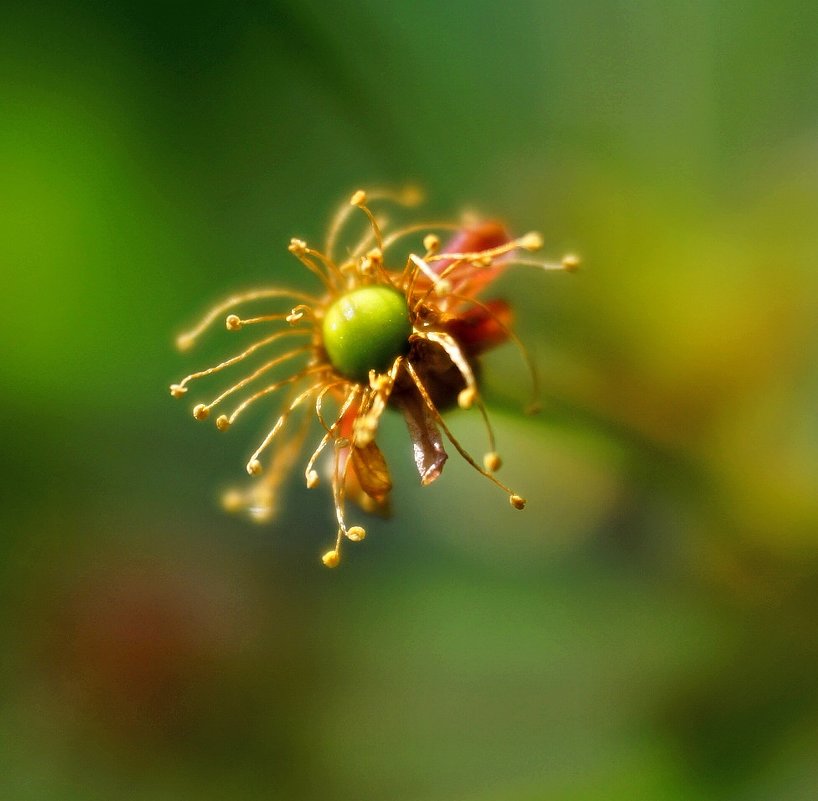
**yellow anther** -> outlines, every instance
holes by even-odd
[[[249,475],[254,476],[259,475],[262,471],[262,467],[261,462],[257,459],[253,459],[247,464],[246,469]]]
[[[226,327],[228,331],[235,331],[240,330],[242,326],[242,322],[238,315],[231,314],[226,317],[225,322]]]
[[[460,408],[465,409],[471,408],[475,400],[476,394],[474,387],[470,386],[463,389],[458,395],[458,404]]]
[[[193,415],[196,420],[201,421],[206,420],[209,415],[209,409],[205,405],[200,403],[193,407]]]
[[[438,236],[434,234],[430,233],[425,236],[423,240],[423,245],[426,250],[429,254],[435,253],[440,247],[440,240]]]
[[[447,279],[441,279],[436,282],[434,286],[434,294],[439,297],[448,294],[452,291],[452,286],[451,282]]]
[[[323,564],[327,567],[332,568],[337,567],[340,561],[340,553],[334,549],[327,552],[321,557]]]
[[[229,490],[222,495],[221,500],[222,507],[228,512],[234,513],[239,511],[243,508],[245,503],[243,494],[236,490]]]
[[[195,340],[195,337],[188,335],[184,334],[177,337],[176,341],[176,345],[179,350],[182,351],[188,350],[193,344]]]
[[[170,387],[170,394],[175,398],[179,398],[183,396],[187,392],[187,388],[182,386],[178,384],[172,384]]]
[[[571,272],[576,271],[579,267],[581,262],[579,257],[574,254],[566,254],[561,261],[562,266],[566,271]]]
[[[230,425],[229,419],[226,415],[222,414],[216,420],[216,426],[220,431],[224,431],[228,429]]]
[[[502,464],[502,460],[497,452],[492,451],[485,454],[483,460],[484,467],[487,472],[495,472],[501,468]]]
[[[346,535],[348,539],[354,542],[358,542],[363,540],[366,536],[366,532],[364,528],[360,526],[353,526],[346,530]]]
[[[307,488],[312,489],[318,486],[320,482],[319,475],[315,469],[309,471],[306,475],[306,484]]]
[[[357,190],[352,196],[350,200],[350,205],[355,206],[359,206],[365,204],[367,199],[366,193],[362,190]]]
[[[296,255],[299,255],[304,253],[307,249],[307,245],[305,241],[296,238],[292,238],[288,246],[288,251]]]
[[[529,232],[518,240],[520,246],[529,251],[537,251],[543,247],[543,237],[537,232]]]
[[[386,389],[390,383],[390,378],[388,374],[382,373],[377,373],[373,368],[369,372],[369,380],[370,388],[377,392],[380,392]]]
[[[512,507],[518,510],[524,509],[526,505],[526,500],[520,496],[515,494],[509,495],[509,501]]]
[[[415,206],[422,202],[424,198],[424,192],[417,186],[409,185],[404,188],[400,194],[399,201],[406,206]]]

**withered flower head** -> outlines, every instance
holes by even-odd
[[[510,264],[528,264],[548,270],[574,270],[579,261],[572,255],[557,263],[535,261],[523,256],[542,247],[542,237],[535,232],[511,239],[501,224],[485,221],[459,225],[432,223],[415,224],[389,233],[367,205],[370,200],[392,200],[408,206],[417,202],[417,193],[358,192],[333,218],[323,251],[292,238],[288,249],[320,281],[320,289],[314,295],[280,288],[261,288],[230,297],[209,311],[198,325],[178,338],[177,345],[185,351],[221,315],[229,332],[271,325],[273,330],[220,364],[191,374],[169,389],[174,397],[184,397],[192,381],[213,376],[256,357],[261,363],[208,402],[195,404],[192,415],[201,422],[231,397],[243,398],[230,412],[216,416],[216,427],[223,431],[231,427],[250,405],[278,394],[282,398],[276,422],[247,461],[246,471],[257,478],[248,489],[228,492],[223,501],[229,510],[246,510],[258,521],[272,518],[281,481],[299,456],[313,416],[324,432],[305,464],[304,475],[307,488],[319,486],[318,462],[325,449],[331,450],[329,475],[337,525],[336,545],[321,558],[329,568],[338,565],[342,540],[361,541],[367,533],[361,525],[346,525],[345,500],[351,498],[367,511],[386,512],[392,483],[387,465],[376,441],[380,419],[388,406],[399,410],[405,419],[422,485],[438,479],[447,458],[444,439],[477,471],[506,494],[513,509],[524,509],[525,500],[495,477],[501,463],[476,376],[477,358],[486,350],[510,339],[519,346],[537,384],[530,358],[510,328],[511,310],[503,300],[480,301],[476,296]],[[488,436],[488,450],[479,464],[456,439],[440,413],[455,404],[464,409],[476,408],[484,420]],[[360,210],[369,220],[365,236],[339,256],[338,238],[353,210]],[[416,234],[423,248],[402,258],[394,256],[397,244]],[[260,301],[270,302],[272,309],[262,315],[241,317],[237,308]],[[434,231],[454,231],[445,247]],[[294,346],[282,351],[276,346],[290,339]]]

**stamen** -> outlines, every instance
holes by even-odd
[[[523,359],[529,374],[532,386],[532,397],[526,410],[534,413],[539,405],[540,389],[539,374],[530,353],[516,333],[495,314],[488,305],[474,298],[452,293],[451,298],[459,302],[467,302],[483,310],[501,329],[512,341],[518,349]]]
[[[446,293],[450,294],[452,290],[452,284],[448,277],[457,269],[468,262],[462,259],[458,259],[449,264],[441,273],[435,273],[437,279],[431,285],[415,303],[413,309],[416,312],[427,301],[431,294],[441,294],[439,287],[442,287]],[[407,297],[411,298],[414,292],[418,271],[414,271],[409,286],[406,291]],[[432,256],[426,260],[428,268],[428,261],[432,261],[436,257]]]
[[[333,493],[337,519],[339,526],[335,549],[336,553],[340,553],[342,535],[354,542],[362,541],[366,535],[365,529],[358,525],[347,528],[344,518],[345,495],[346,491],[347,473],[351,462],[350,453],[345,454],[343,469],[339,473],[341,449],[355,447],[343,438],[335,441],[335,454],[333,474]]]
[[[415,266],[417,270],[423,273],[431,282],[437,295],[444,295],[451,291],[451,282],[434,272],[424,260],[414,254],[410,254],[409,259]],[[414,285],[416,278],[416,273],[412,273],[411,284]]]
[[[350,200],[350,205],[358,207],[368,218],[379,250],[383,252],[384,248],[381,230],[375,217],[366,205],[367,199],[366,193],[361,189],[355,192]]]
[[[531,232],[523,236],[494,247],[483,250],[459,253],[440,253],[430,257],[428,261],[453,260],[482,263],[488,265],[497,257],[519,248],[531,251],[542,247],[542,237],[536,232]]]
[[[467,410],[471,408],[474,403],[476,396],[476,390],[472,387],[465,387],[458,395],[458,406],[462,409]]]
[[[384,248],[385,250],[392,246],[398,240],[414,233],[425,231],[432,229],[441,230],[451,230],[456,231],[461,230],[462,226],[458,224],[442,222],[427,222],[410,225],[403,228],[388,235],[384,239]],[[426,238],[424,238],[424,247],[430,250],[426,244]],[[434,237],[434,234],[429,235]]]
[[[273,314],[241,319],[237,314],[231,314],[226,317],[225,321],[225,325],[228,331],[234,332],[240,330],[245,326],[266,322],[279,321],[285,321],[290,322],[290,317],[292,312],[289,313]]]
[[[223,493],[221,500],[222,506],[227,512],[234,513],[239,512],[244,506],[246,502],[246,493],[240,491],[235,489],[231,489]]]
[[[481,414],[488,436],[489,448],[492,453],[496,450],[495,436],[484,404],[479,394],[474,374],[460,347],[450,335],[439,332],[430,332],[417,335],[441,346],[458,369],[467,385],[458,395],[457,401],[459,407],[465,410],[469,409],[476,403]],[[487,467],[488,472],[495,472]]]
[[[492,468],[486,467],[490,472],[494,472],[499,468],[501,463],[499,455],[496,452],[496,443],[494,431],[489,418],[485,405],[479,395],[476,400],[478,408],[480,412],[487,432],[489,443],[489,451],[484,457],[484,465],[485,467],[487,458],[491,464],[496,464],[496,467]]]
[[[395,286],[391,275],[385,270],[384,265],[383,253],[380,249],[376,247],[367,252],[360,260],[358,268],[359,275],[365,278],[373,276],[378,272],[384,281],[389,284]]]
[[[507,266],[531,266],[539,268],[546,271],[555,271],[574,272],[580,267],[580,259],[575,255],[569,254],[559,262],[540,261],[532,259],[519,258],[515,258],[503,263]]]
[[[319,422],[326,432],[331,432],[334,425],[332,426],[327,426],[322,411],[324,398],[330,390],[338,386],[345,385],[349,382],[343,381],[338,381],[326,386],[316,398],[315,409],[316,416]]]
[[[181,350],[188,350],[209,325],[226,311],[232,307],[241,303],[262,299],[286,297],[302,301],[306,303],[317,303],[318,299],[306,294],[290,290],[270,289],[256,290],[233,296],[213,307],[193,329],[178,336],[176,341],[177,347]]]
[[[315,463],[324,448],[333,437],[334,433],[344,416],[357,398],[359,392],[358,387],[350,391],[340,408],[335,422],[329,428],[324,421],[319,410],[319,401],[323,396],[332,387],[326,387],[319,395],[316,399],[316,413],[322,425],[325,429],[327,433],[325,434],[308,461],[305,471],[305,476],[308,488],[316,487],[318,483],[318,475],[314,468]]]
[[[363,540],[366,536],[366,530],[362,527],[357,525],[351,527],[346,531],[346,535],[348,539],[354,542],[359,542]]]
[[[343,203],[339,208],[330,225],[324,247],[324,252],[330,260],[332,259],[336,240],[344,224],[350,216],[353,206],[347,203]]]
[[[342,472],[340,467],[342,449],[352,447],[346,436],[334,439],[334,447],[332,481],[332,491],[338,529],[334,550],[324,555],[324,563],[328,566],[335,566],[340,558],[340,550],[342,541],[345,536],[349,536],[344,517],[346,477],[350,462],[349,454],[346,455]],[[359,393],[359,389],[356,385],[349,393],[336,419],[331,428],[322,440],[318,448],[311,458],[306,471],[309,479],[314,461],[320,451],[332,436]],[[355,536],[361,537],[356,529]]]
[[[364,200],[389,200],[406,207],[414,206],[421,202],[424,194],[416,187],[409,186],[398,192],[380,189],[370,190],[366,193],[359,191],[353,194],[353,199],[362,196]],[[351,213],[358,205],[347,202],[341,204],[329,227],[324,249],[324,252],[329,259],[333,259],[333,254],[338,236]]]
[[[310,259],[307,254],[308,249],[305,241],[296,238],[292,238],[288,246],[288,250],[321,281],[324,286],[328,291],[332,291],[334,284],[333,280],[335,277],[333,272],[329,276],[322,271],[317,264]]]
[[[252,373],[241,380],[237,383],[226,390],[204,407],[208,411],[217,405],[226,398],[238,391],[242,389],[263,374],[275,367],[292,358],[310,350],[312,346],[307,344],[279,356],[267,362]]]
[[[423,244],[426,251],[427,256],[430,256],[439,250],[440,244],[440,238],[435,234],[430,233],[425,236],[423,240]]]
[[[285,320],[291,325],[295,325],[306,316],[314,321],[316,319],[314,310],[312,307],[302,304],[298,304],[285,316]]]
[[[180,397],[186,390],[186,385],[193,380],[211,375],[237,363],[261,348],[279,339],[289,336],[301,335],[311,333],[304,329],[277,332],[266,338],[255,343],[241,353],[213,367],[191,374],[186,377],[179,383],[171,386],[171,394],[175,397]]]
[[[355,444],[364,447],[375,439],[381,417],[385,409],[394,386],[397,374],[404,359],[404,356],[398,356],[387,374],[377,374],[373,371],[370,372],[370,391],[366,392],[361,407],[361,411],[356,418],[354,424]]]
[[[271,430],[251,457],[248,463],[247,468],[248,472],[254,475],[261,471],[261,467],[259,460],[261,454],[274,438],[285,424],[291,413],[308,397],[317,389],[322,386],[322,382],[318,382],[299,394],[279,417]],[[251,465],[254,469],[251,472]]]
[[[447,438],[467,463],[501,489],[509,495],[509,501],[514,508],[523,509],[526,501],[501,482],[491,473],[481,467],[477,463],[453,435],[443,419],[410,361],[406,360],[406,368],[436,422],[444,432]]]
[[[529,232],[518,239],[520,247],[532,252],[539,250],[543,247],[543,240],[542,235],[538,232]]]
[[[316,461],[332,437],[331,432],[324,435],[308,461],[305,471],[306,486],[310,489],[317,487],[320,483],[320,479],[318,474],[314,467]]]
[[[451,361],[457,368],[467,386],[458,394],[458,404],[462,409],[470,409],[478,395],[476,380],[469,364],[458,344],[450,335],[440,332],[417,333],[417,336],[439,345],[446,353]]]
[[[580,259],[577,255],[573,254],[566,254],[562,259],[562,265],[566,271],[572,272],[577,270],[581,263]]]
[[[349,257],[353,260],[359,256],[372,243],[375,238],[371,227],[368,227],[357,243],[349,250]],[[383,215],[377,215],[376,220],[380,229],[382,230],[389,224],[389,218]]]
[[[337,549],[333,549],[325,553],[322,557],[322,561],[325,566],[329,568],[333,568],[337,567],[340,561],[340,555]]]
[[[492,473],[500,469],[502,465],[502,461],[498,453],[494,451],[484,454],[483,462],[485,470]]]
[[[349,463],[349,458],[345,459],[343,476],[340,471],[340,455],[342,447],[348,447],[348,445],[339,445],[340,440],[335,440],[332,480],[333,499],[338,527],[338,534],[335,548],[336,552],[340,552],[340,548],[342,537],[346,535],[346,526],[344,518],[344,507],[345,485],[346,470]]]
[[[255,480],[244,490],[228,490],[222,497],[222,504],[229,511],[235,512],[245,510],[255,522],[266,522],[272,519],[276,513],[281,484],[302,451],[303,442],[311,419],[306,413],[302,418],[301,423],[295,433],[280,443],[276,449],[269,465],[260,479]]]
[[[230,415],[227,420],[227,426],[232,425],[241,413],[248,407],[259,399],[276,391],[282,387],[295,382],[307,376],[327,369],[324,365],[318,365],[306,369],[286,378],[272,384],[263,389],[258,391],[241,403]]]
[[[542,244],[542,238],[537,232],[532,232],[519,238],[495,247],[480,251],[457,253],[437,253],[427,257],[428,262],[447,260],[453,261],[438,275],[439,280],[444,280],[465,263],[475,268],[490,267],[496,257],[506,254],[518,248],[529,250],[538,249]],[[415,304],[414,309],[416,312],[428,298],[433,291],[437,289],[437,285],[432,285]],[[457,288],[462,289],[468,285],[469,278],[462,278]],[[407,296],[411,296],[414,289],[413,281]],[[570,259],[568,263],[575,263]],[[558,269],[566,269],[564,266]]]
[[[458,230],[460,226],[438,223],[436,224],[423,224],[406,228],[385,239],[385,248],[389,247],[395,241],[402,236],[422,230],[427,230],[431,227],[442,229]],[[411,288],[417,276],[417,269],[410,257],[407,262],[401,275],[400,284],[408,298],[411,297]],[[428,258],[437,252],[440,242],[439,237],[430,232],[423,240],[423,244],[426,251],[424,258]],[[435,278],[439,277],[435,272]]]
[[[343,275],[339,267],[330,258],[319,251],[310,247],[306,247],[304,252],[308,255],[317,258],[325,267],[330,275],[334,276],[337,281],[343,282]]]

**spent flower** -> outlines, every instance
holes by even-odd
[[[502,465],[478,382],[478,359],[483,352],[511,339],[519,347],[531,373],[536,397],[536,373],[527,352],[511,329],[511,309],[504,300],[479,300],[477,296],[511,264],[528,264],[547,270],[573,271],[579,263],[571,254],[558,262],[537,261],[525,255],[542,247],[542,236],[533,232],[513,239],[499,222],[473,221],[461,224],[419,223],[389,232],[384,219],[373,214],[368,204],[373,200],[415,205],[419,193],[409,190],[399,193],[356,191],[335,215],[321,251],[294,237],[287,248],[320,282],[315,294],[270,286],[235,295],[212,308],[196,326],[176,339],[180,349],[187,350],[220,317],[230,333],[271,326],[270,332],[250,342],[239,353],[214,366],[193,373],[169,388],[175,398],[186,396],[191,383],[255,361],[261,362],[210,400],[193,405],[193,417],[203,422],[229,399],[241,399],[230,411],[216,416],[216,427],[225,432],[252,405],[279,395],[278,418],[246,463],[247,472],[256,479],[247,489],[228,491],[223,500],[229,510],[247,510],[256,520],[269,520],[275,513],[281,483],[298,458],[314,417],[323,432],[306,461],[303,476],[308,489],[321,484],[317,466],[326,450],[337,529],[335,545],[321,557],[329,568],[338,565],[343,540],[361,541],[367,535],[363,526],[346,524],[346,499],[351,499],[366,511],[388,513],[392,483],[386,461],[377,443],[379,423],[387,408],[399,409],[405,419],[421,484],[426,485],[439,478],[447,458],[446,441],[481,475],[505,493],[512,508],[524,509],[525,500],[495,476]],[[456,405],[463,409],[477,408],[485,424],[489,447],[479,462],[463,447],[442,417],[442,412]],[[361,211],[369,221],[364,236],[340,254],[339,239],[352,212]],[[392,255],[411,236],[417,236],[423,247],[400,258]],[[237,310],[262,301],[269,305],[264,314],[242,317]],[[442,246],[438,231],[452,231],[449,242]]]

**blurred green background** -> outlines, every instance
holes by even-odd
[[[322,4],[314,0],[238,4],[6,3],[0,35],[0,258],[11,305],[0,319],[3,501],[0,511],[0,797],[10,799],[388,799],[392,801],[539,801],[543,799],[816,799],[818,785],[818,7],[810,0],[666,3],[581,1]],[[291,481],[279,522],[260,528],[221,512],[217,488],[239,476],[258,430],[251,423],[225,436],[195,423],[166,386],[217,353],[216,336],[191,356],[175,353],[172,338],[214,299],[256,284],[312,285],[285,247],[291,235],[319,241],[335,204],[355,188],[412,180],[426,188],[428,217],[452,217],[468,206],[502,217],[517,231],[541,230],[550,254],[579,251],[585,266],[577,275],[508,274],[496,292],[515,301],[518,330],[541,366],[544,412],[524,417],[525,376],[510,346],[488,357],[484,374],[509,481],[530,499],[521,515],[452,457],[440,482],[420,489],[401,419],[387,421],[384,448],[396,477],[395,518],[371,523],[366,544],[347,548],[343,567],[330,573],[318,561],[332,535],[331,506]],[[449,421],[469,441],[474,417],[456,412]]]

